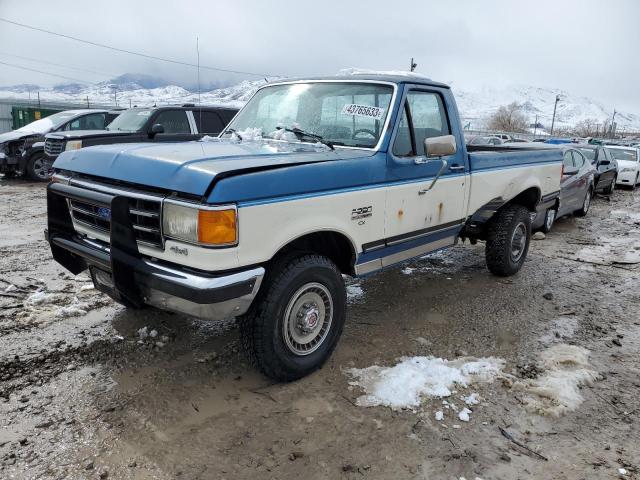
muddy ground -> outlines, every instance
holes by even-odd
[[[460,246],[352,284],[346,328],[335,354],[323,369],[299,382],[275,385],[248,366],[240,350],[234,321],[211,323],[152,310],[128,311],[91,289],[87,276],[74,277],[54,263],[42,234],[46,222],[44,185],[0,179],[0,478],[31,479],[103,478],[132,479],[279,479],[283,478],[328,479],[585,479],[640,478],[640,229],[640,193],[617,190],[611,198],[597,197],[587,218],[561,218],[546,239],[533,242],[526,265],[518,275],[507,279],[490,276],[484,265],[483,246]],[[418,408],[359,407],[361,391],[348,369],[395,365],[401,357],[421,355],[454,359],[460,357],[499,357],[507,362],[502,375],[493,382],[458,388],[448,401],[463,406],[459,396],[478,392],[481,403],[472,406],[471,420],[465,423],[438,398],[425,397]],[[559,412],[554,402],[523,387],[546,375],[540,354],[553,345],[577,345],[590,351],[588,368],[598,377],[578,388],[583,402]],[[434,412],[443,411],[443,420],[435,420]],[[139,335],[141,327],[156,336]]]

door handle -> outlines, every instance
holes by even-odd
[[[464,165],[460,165],[454,164],[455,165],[451,165],[449,168],[450,171],[463,171],[465,170],[465,166]]]
[[[441,158],[440,160],[442,163],[441,167],[435,177],[431,183],[428,188],[421,190],[418,191],[418,195],[423,195],[425,194],[432,189],[435,184],[442,174],[446,169],[448,165],[448,164],[447,160]]]

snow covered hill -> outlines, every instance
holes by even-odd
[[[556,95],[560,95],[556,116],[556,126],[572,126],[583,120],[593,119],[601,125],[606,122],[610,122],[613,115],[614,106],[604,104],[588,97],[577,96],[562,90],[529,86],[515,85],[504,89],[484,88],[473,91],[454,90],[459,109],[465,123],[471,122],[472,127],[480,127],[489,116],[500,106],[515,102],[523,104],[526,114],[533,124],[537,114],[539,122],[549,129],[551,123]],[[622,128],[640,130],[640,115],[624,111],[624,106],[617,106],[616,120],[619,132]]]
[[[538,121],[548,129],[551,125],[554,103],[557,94],[561,95],[556,118],[556,126],[572,126],[584,119],[594,119],[601,124],[611,120],[614,107],[590,98],[578,96],[562,90],[519,85],[506,88],[480,88],[476,90],[464,90],[453,87],[464,124],[469,124],[470,128],[482,128],[486,120],[498,107],[515,101],[522,104],[532,124],[538,114]],[[126,74],[112,80],[93,85],[68,84],[47,88],[27,84],[10,87],[0,87],[0,98],[7,98],[25,100],[30,96],[32,101],[39,90],[41,100],[84,104],[88,101],[93,106],[114,106],[114,84],[119,107],[188,103],[198,103],[198,94],[179,86],[168,84],[161,79],[137,74]],[[210,104],[241,107],[266,80],[245,81],[233,86],[202,92],[199,99],[204,104]],[[621,106],[616,106],[618,129],[640,130],[640,115],[628,112]]]

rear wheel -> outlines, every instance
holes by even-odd
[[[52,172],[52,161],[43,153],[35,153],[28,159],[26,166],[27,175],[32,179],[38,181],[47,181],[51,178]]]
[[[313,254],[302,254],[277,261],[269,270],[274,273],[266,277],[259,295],[250,311],[238,319],[241,333],[242,344],[251,361],[267,376],[280,381],[290,381],[298,379],[320,368],[331,354],[341,335],[345,320],[346,306],[346,292],[342,277],[336,266],[328,258]]]
[[[613,194],[617,180],[617,176],[614,176],[610,185],[603,190],[603,194],[604,193],[608,195]]]
[[[485,254],[488,268],[493,274],[501,276],[509,276],[518,272],[525,260],[529,246],[531,234],[531,222],[529,212],[525,207],[518,205],[509,205],[497,213],[491,220],[488,226]]]
[[[540,230],[545,233],[549,233],[555,221],[557,214],[557,212],[555,208],[549,208],[546,212],[544,222]]]
[[[592,190],[593,189],[589,188],[586,193],[583,201],[582,208],[573,213],[576,214],[574,215],[581,217],[586,216],[590,207],[592,195]]]

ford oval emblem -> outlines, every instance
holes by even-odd
[[[103,207],[99,207],[97,211],[97,215],[101,218],[106,220],[110,220],[111,216],[111,209],[109,208]]]

